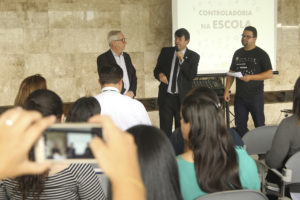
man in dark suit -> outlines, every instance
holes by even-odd
[[[183,99],[186,94],[192,87],[192,82],[197,72],[197,69],[200,57],[197,53],[188,49],[187,46],[190,40],[189,32],[186,29],[182,28],[175,31],[175,47],[168,47],[162,48],[161,52],[158,58],[157,64],[154,70],[154,74],[155,78],[161,82],[159,86],[158,103],[159,107],[160,127],[169,137],[172,133],[173,116],[175,119],[175,128],[180,127],[180,106]]]
[[[130,57],[128,53],[123,52],[127,43],[125,38],[121,31],[110,31],[107,38],[108,40],[109,45],[111,49],[97,57],[97,63],[98,75],[99,73],[100,67],[104,65],[117,64],[122,68],[123,72],[123,87],[121,93],[125,95],[129,96],[132,98],[137,95],[136,94],[137,82],[136,71],[133,65]]]

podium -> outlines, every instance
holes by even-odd
[[[228,128],[230,128],[230,126],[229,103],[224,100],[225,82],[226,73],[216,73],[212,74],[197,74],[194,79],[193,82],[193,88],[196,87],[206,87],[211,89],[215,91],[218,97],[221,104],[223,105],[225,121]]]

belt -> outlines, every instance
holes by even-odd
[[[167,91],[167,95],[173,96],[177,96],[176,97],[180,95],[178,93],[174,94],[168,93]]]

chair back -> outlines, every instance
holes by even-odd
[[[226,200],[264,200],[268,200],[268,199],[263,193],[253,190],[234,190],[230,191],[226,191],[213,193],[203,196],[196,198],[196,200],[221,200],[219,199]]]
[[[285,165],[286,169],[291,170],[291,182],[289,183],[300,183],[300,151],[298,151],[298,152],[291,156],[288,160]]]
[[[108,177],[105,174],[101,173],[97,173],[97,176],[100,181],[101,185],[102,188],[107,199],[111,199],[107,197],[111,196],[110,195],[110,185]]]
[[[94,169],[95,172],[97,176],[100,181],[101,186],[106,198],[107,199],[111,199],[110,196],[111,196],[111,192],[110,183],[108,178],[99,167],[97,163],[90,163],[90,164]]]
[[[252,130],[247,132],[243,137],[242,139],[246,147],[246,151],[247,151],[249,155],[260,154],[265,154],[271,147],[273,138],[276,132],[278,126],[274,126],[266,126],[258,127]]]

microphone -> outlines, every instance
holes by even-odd
[[[178,52],[179,50],[177,44],[175,47],[175,51]]]

